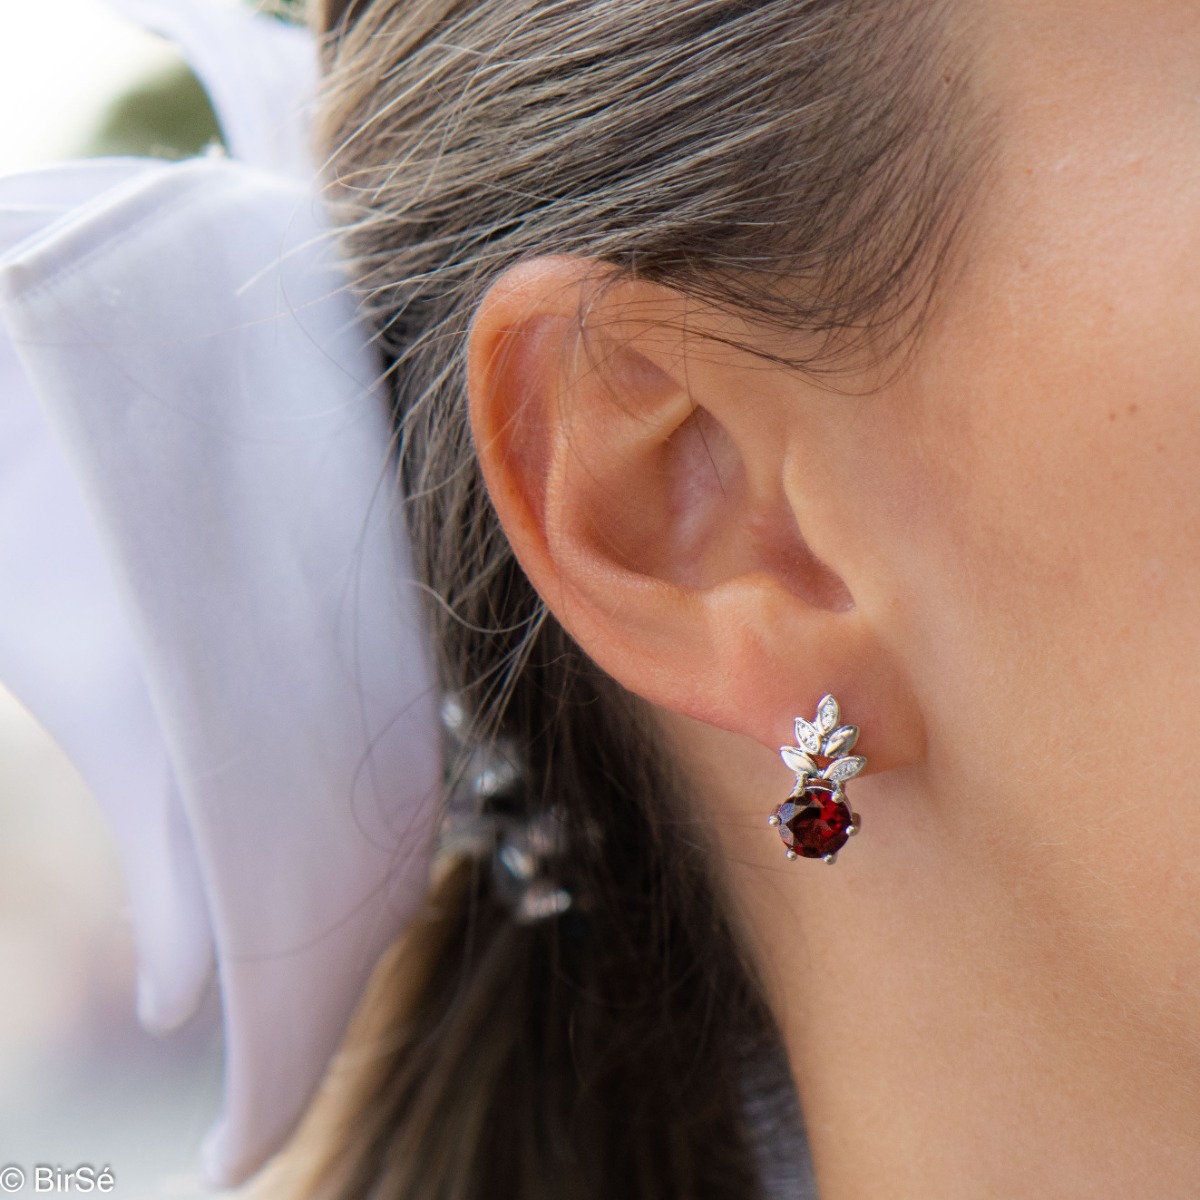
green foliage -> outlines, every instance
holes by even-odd
[[[197,155],[213,144],[222,144],[222,134],[212,106],[202,86],[184,62],[181,60],[135,81],[109,104],[80,150],[86,156],[121,155],[179,159]],[[249,6],[264,14],[295,23],[304,23],[306,0],[247,0]]]
[[[130,155],[177,159],[202,153],[206,147],[222,140],[220,128],[206,93],[190,69],[181,61],[138,80],[111,102],[82,148],[85,155]]]

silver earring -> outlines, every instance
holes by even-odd
[[[861,817],[850,809],[845,797],[844,783],[864,770],[867,759],[851,753],[860,732],[857,726],[842,724],[839,704],[832,695],[825,695],[818,704],[814,721],[795,718],[796,745],[780,747],[782,760],[796,774],[796,784],[792,792],[768,818],[768,823],[777,829],[785,845],[787,858],[819,858],[831,865],[847,840],[861,830]]]

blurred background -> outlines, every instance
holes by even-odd
[[[117,857],[97,808],[68,762],[12,697],[0,687],[0,1170],[8,1164],[109,1167],[117,1180],[112,1195],[131,1200],[207,1196],[195,1171],[199,1144],[215,1115],[220,1095],[221,1048],[215,995],[204,1018],[165,1039],[142,1032],[135,1019],[135,961]],[[220,135],[203,93],[170,45],[114,16],[103,0],[0,0],[0,175],[82,155],[125,152],[176,158],[197,152]],[[255,4],[285,18],[293,7],[285,0]],[[32,1181],[9,1195],[35,1195]]]

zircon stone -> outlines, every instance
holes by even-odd
[[[848,827],[853,823],[851,811],[845,802],[835,798],[837,793],[810,787],[799,796],[788,799],[775,810],[780,819],[778,830],[786,847],[807,858],[818,858],[837,853],[849,839]]]

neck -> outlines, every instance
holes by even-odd
[[[800,1094],[821,1200],[986,1197],[1182,1197],[1194,1195],[1200,1172],[1200,1039],[1194,1006],[1200,990],[1200,946],[1194,869],[1174,890],[1178,921],[1164,934],[1162,879],[1179,877],[1136,867],[1123,875],[1097,877],[1082,833],[1022,847],[1023,814],[991,805],[990,815],[945,805],[901,771],[850,785],[865,828],[832,868],[813,860],[787,861],[764,822],[780,788],[778,773],[761,776],[761,749],[737,747],[706,730],[710,792],[734,909],[760,961]],[[1148,904],[1143,889],[1156,877],[1160,890]],[[692,762],[703,751],[686,730]]]

